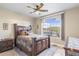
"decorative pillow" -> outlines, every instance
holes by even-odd
[[[29,35],[28,32],[24,31],[20,31],[19,35]]]
[[[30,34],[26,31],[25,30],[25,35],[29,35]]]

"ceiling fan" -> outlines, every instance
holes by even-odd
[[[48,12],[48,10],[46,10],[40,9],[45,5],[42,3],[38,4],[40,5],[35,5],[35,8],[31,7],[32,6],[27,6],[27,8],[30,8],[34,10],[35,11],[31,12],[29,13],[41,12]]]

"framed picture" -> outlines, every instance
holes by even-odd
[[[3,23],[3,30],[8,30],[8,23]]]

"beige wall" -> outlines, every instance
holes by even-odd
[[[37,34],[41,34],[41,21],[38,17],[35,21],[34,19],[33,30],[33,32]]]
[[[0,39],[5,38],[14,38],[14,34],[13,25],[15,23],[28,26],[29,24],[33,24],[33,18],[28,16],[24,16],[20,14],[7,10],[6,10],[2,8],[0,8]],[[8,30],[3,30],[3,23],[8,23]]]
[[[77,8],[73,8],[69,10],[65,11],[65,38],[67,38],[69,36],[74,36],[79,37],[79,7],[75,7]]]

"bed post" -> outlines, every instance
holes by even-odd
[[[35,56],[36,55],[35,51],[36,47],[36,38],[31,38],[33,39],[32,44],[33,42],[32,47],[32,56]]]
[[[17,33],[16,28],[17,24],[14,24],[14,38],[15,40],[14,41],[16,47],[16,43]]]
[[[48,35],[48,48],[50,48],[50,35]]]

